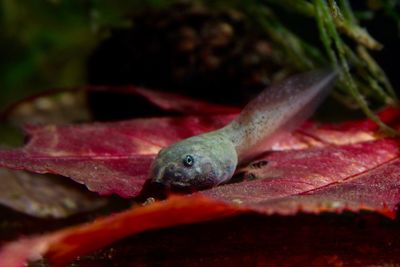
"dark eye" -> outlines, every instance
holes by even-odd
[[[194,158],[190,155],[186,155],[183,161],[183,164],[187,167],[191,167],[194,163]]]

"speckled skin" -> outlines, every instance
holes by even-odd
[[[328,93],[336,78],[338,71],[328,70],[318,70],[294,76],[276,85],[266,89],[245,107],[239,116],[228,125],[218,130],[186,139],[161,150],[151,167],[150,178],[153,183],[160,184],[172,190],[197,190],[212,187],[228,181],[232,176],[238,164],[262,152],[267,144],[283,131],[290,131],[297,127],[313,113],[315,109]],[[192,156],[195,163],[191,166],[186,166],[183,162],[186,155]]]
[[[192,137],[172,145],[160,151],[156,159],[153,163],[151,169],[151,177],[153,182],[161,184],[172,189],[180,189],[184,190],[190,188],[195,189],[199,189],[211,187],[228,180],[232,177],[238,162],[238,159],[234,144],[226,134],[221,130],[212,132]],[[186,155],[191,155],[194,159],[194,165],[190,167],[184,165],[183,160]]]

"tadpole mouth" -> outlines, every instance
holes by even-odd
[[[151,180],[152,187],[157,188],[158,190],[174,192],[189,192],[193,191],[193,186],[189,183],[184,181],[188,179],[181,171],[176,169],[174,165],[170,164],[170,165],[164,167],[156,170],[153,173]]]
[[[172,182],[170,186],[171,190],[171,191],[178,192],[192,192],[193,190],[193,186],[190,184],[178,182]]]
[[[183,183],[178,182],[166,183],[163,180],[162,182],[156,181],[151,181],[151,187],[155,190],[159,192],[170,193],[190,193],[196,191],[194,187],[191,185]]]
[[[148,180],[147,180],[143,189],[142,193],[145,198],[152,197],[159,199],[165,199],[171,194],[187,194],[196,191],[194,187],[190,184],[179,181],[175,181],[174,177],[168,176],[168,172],[165,171],[165,167],[161,168],[154,168],[151,173]]]
[[[185,183],[177,181],[171,181],[171,179],[165,178],[161,180],[156,180],[152,181],[152,185],[155,187],[156,187],[161,190],[173,192],[189,192],[193,191],[193,186],[190,184]]]

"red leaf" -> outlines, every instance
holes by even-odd
[[[84,184],[91,190],[104,195],[115,193],[123,197],[131,197],[136,195],[140,192],[147,177],[148,168],[156,153],[163,147],[182,139],[218,128],[223,126],[233,119],[235,115],[207,116],[205,117],[187,117],[142,119],[113,123],[99,123],[70,126],[28,126],[24,128],[31,138],[24,148],[13,150],[0,150],[0,166],[16,169],[27,170],[38,173],[52,173],[62,175]],[[309,122],[300,131],[287,136],[273,146],[273,150],[298,149],[303,149],[311,147],[323,147],[330,144],[341,145],[376,139],[373,131],[362,131],[355,129],[343,130],[329,129],[332,127],[319,127]]]
[[[76,256],[98,249],[117,240],[130,235],[148,230],[163,228],[171,226],[198,222],[216,219],[234,215],[244,211],[234,207],[216,202],[200,196],[195,196],[191,197],[173,197],[166,201],[162,201],[154,204],[139,208],[133,208],[127,211],[105,218],[99,219],[92,223],[73,227],[50,234],[35,238],[23,239],[21,241],[12,243],[4,247],[0,253],[0,266],[16,267],[25,266],[26,259],[34,260],[39,259],[41,254],[47,254],[51,262],[57,265],[65,264]]]
[[[369,210],[393,217],[400,199],[398,189],[400,185],[399,140],[386,138],[378,139],[375,126],[370,123],[358,122],[362,129],[348,125],[336,127],[326,126],[319,127],[308,123],[301,131],[291,135],[273,147],[284,151],[275,151],[261,157],[268,164],[253,164],[243,169],[246,174],[259,178],[251,181],[221,186],[189,196],[174,198],[145,207],[133,209],[87,225],[79,226],[44,236],[10,244],[2,250],[0,266],[20,266],[26,258],[45,253],[56,263],[64,263],[76,256],[104,246],[126,236],[147,230],[214,219],[247,211],[254,211],[266,214],[295,214],[301,211],[316,213],[328,211],[332,212]],[[177,140],[222,126],[230,120],[231,115],[207,118],[193,117],[170,119],[137,120],[112,124],[53,127],[31,127],[27,130],[32,134],[32,139],[23,149],[0,152],[0,164],[14,168],[27,169],[38,172],[56,172],[73,178],[102,193],[116,192],[124,196],[135,195],[143,183],[152,155],[161,147]],[[395,116],[386,116],[393,120]],[[397,113],[394,109],[390,114]]]
[[[90,190],[103,194],[116,193],[124,197],[131,197],[139,193],[147,176],[149,166],[155,154],[163,147],[184,138],[221,127],[231,120],[234,115],[223,115],[225,116],[202,117],[165,118],[155,119],[139,119],[130,121],[113,123],[101,123],[76,126],[31,126],[26,128],[27,133],[32,137],[24,148],[13,150],[0,150],[0,166],[16,169],[21,169],[41,173],[53,173],[69,177],[80,183],[84,183]]]
[[[398,190],[400,186],[400,162],[398,158],[398,140],[384,139],[383,140],[339,147],[329,147],[298,151],[285,151],[266,156],[270,163],[256,171],[264,175],[269,174],[275,176],[248,182],[228,185],[219,187],[189,196],[176,197],[144,207],[137,208],[84,225],[75,227],[40,237],[22,240],[6,245],[0,254],[0,266],[23,266],[27,258],[34,259],[45,253],[50,261],[57,265],[64,264],[78,256],[108,245],[121,238],[146,230],[216,219],[249,211],[265,213],[294,214],[300,211],[318,213],[327,211],[332,212],[367,210],[376,211],[393,218],[396,204],[400,202],[400,194]],[[316,159],[321,159],[320,165],[314,163]],[[344,173],[338,173],[337,168],[344,169]],[[227,203],[211,200],[216,198]],[[204,198],[204,194],[213,199]],[[322,172],[329,175],[321,176]],[[339,174],[339,178],[332,175]]]
[[[40,237],[12,243],[3,249],[0,259],[6,260],[0,266],[21,266],[27,257],[33,257],[43,253],[55,264],[65,263],[77,256],[105,246],[121,238],[146,230],[214,219],[251,210],[264,213],[294,214],[301,210],[307,212],[337,211],[348,210],[357,211],[366,209],[382,213],[393,217],[396,205],[400,200],[400,195],[397,189],[400,185],[400,164],[397,157],[398,145],[396,140],[386,139],[341,147],[331,147],[312,149],[306,151],[286,151],[274,153],[265,157],[272,163],[258,170],[259,173],[275,175],[275,178],[266,178],[244,183],[222,186],[200,193],[232,203],[229,205],[220,204],[212,200],[205,199],[198,195],[175,198],[149,206],[130,210],[111,217],[99,220],[91,224],[76,227]],[[346,170],[338,178],[332,175],[337,173],[337,167]],[[318,158],[322,160],[321,165],[304,163],[314,162]],[[324,176],[317,175],[318,172],[333,174]],[[373,150],[379,156],[371,156]],[[354,172],[359,175],[352,176]]]
[[[369,210],[394,218],[396,213],[396,207],[400,200],[400,192],[396,189],[400,187],[400,178],[399,139],[383,139],[374,141],[342,146],[330,146],[303,150],[291,151],[273,152],[262,158],[267,164],[258,168],[250,166],[244,170],[259,178],[257,180],[216,187],[203,192],[206,196],[228,203],[235,203],[258,212],[270,214],[292,215],[301,211],[309,213],[320,213],[326,211],[332,212]]]

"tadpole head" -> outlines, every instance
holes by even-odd
[[[236,167],[237,161],[236,153],[232,146],[223,142],[214,142],[200,136],[190,138],[177,143],[160,151],[157,157],[152,164],[150,174],[151,183],[155,186],[167,191],[195,191],[215,186],[231,178]]]

